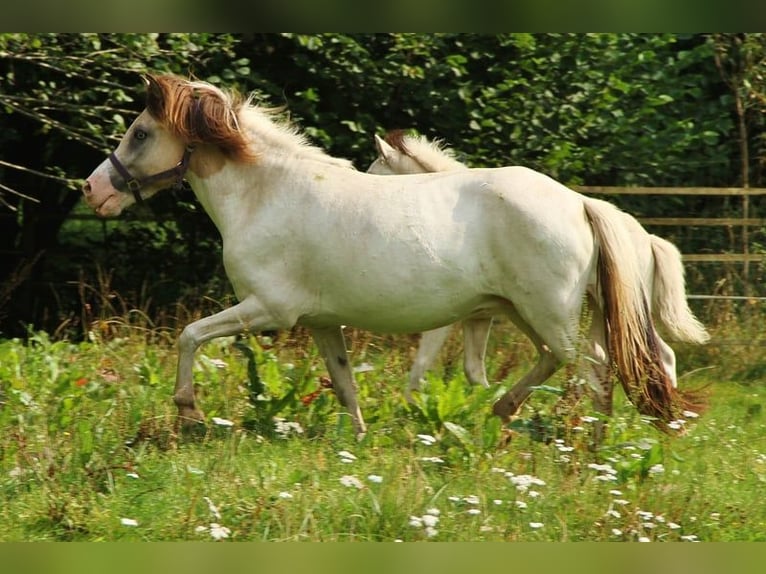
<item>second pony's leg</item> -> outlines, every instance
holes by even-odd
[[[422,333],[419,345],[409,376],[409,383],[404,395],[409,403],[413,401],[412,392],[421,390],[421,382],[425,372],[432,367],[453,326],[451,324],[446,326],[428,331]]]
[[[479,319],[468,319],[463,322],[464,340],[464,371],[468,380],[473,384],[478,385],[488,388],[489,384],[486,373],[485,361],[486,347],[490,328],[492,324],[492,318],[483,318]]]
[[[358,437],[362,437],[367,430],[358,404],[356,383],[348,360],[345,342],[341,327],[340,326],[317,329],[312,329],[312,336],[325,362],[337,397],[340,402],[348,411],[351,417],[353,425]]]

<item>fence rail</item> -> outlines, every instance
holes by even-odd
[[[586,194],[625,195],[697,195],[720,196],[755,196],[766,195],[766,188],[719,187],[661,187],[627,186],[623,187],[615,186],[571,186],[577,191]]]

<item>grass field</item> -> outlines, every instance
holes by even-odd
[[[616,392],[616,408],[601,449],[590,448],[594,414],[587,399],[573,404],[559,402],[566,375],[563,370],[527,401],[518,420],[504,426],[490,414],[492,401],[527,369],[534,354],[511,326],[502,324],[494,329],[487,360],[490,379],[505,382],[490,389],[470,388],[462,375],[461,336],[452,337],[416,406],[407,405],[402,395],[415,337],[377,337],[351,330],[347,335],[369,432],[360,442],[331,391],[322,386],[325,370],[305,332],[282,333],[275,341],[262,337],[213,341],[198,351],[195,374],[201,403],[209,420],[205,434],[177,437],[172,400],[176,354],[171,336],[128,328],[93,333],[90,342],[75,344],[32,333],[27,341],[0,340],[0,540],[5,541],[639,541],[766,541],[766,418],[764,414],[766,360],[762,348],[710,346],[704,349],[677,347],[682,387],[709,385],[710,409],[701,416],[684,419],[685,436],[672,438],[660,433]],[[741,323],[714,327],[714,339],[741,335],[755,340],[758,326]]]

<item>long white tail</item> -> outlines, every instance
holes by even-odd
[[[661,362],[656,333],[650,312],[646,292],[636,259],[630,237],[622,221],[622,212],[609,203],[591,198],[584,198],[585,211],[591,225],[599,252],[598,261],[598,280],[607,336],[608,353],[617,376],[628,398],[641,413],[655,418],[655,423],[661,430],[669,431],[667,423],[682,417],[683,410],[700,411],[702,406],[695,393],[683,393],[674,387]]]
[[[693,314],[688,305],[685,289],[685,280],[681,254],[675,245],[655,235],[650,235],[652,249],[654,261],[654,275],[652,299],[652,309],[654,317],[671,338],[681,341],[703,344],[710,340],[710,336],[703,325]]]

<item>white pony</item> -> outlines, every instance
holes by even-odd
[[[464,170],[392,177],[364,174],[306,142],[305,137],[250,101],[206,83],[167,75],[147,77],[147,108],[134,120],[116,149],[82,184],[86,202],[101,216],[117,216],[130,205],[185,177],[222,236],[224,265],[239,302],[232,307],[187,325],[181,333],[174,400],[181,420],[191,423],[205,420],[195,401],[193,382],[194,353],[200,345],[216,337],[304,325],[310,330],[328,369],[337,397],[350,413],[357,434],[366,431],[340,325],[378,332],[409,333],[426,331],[463,320],[484,319],[506,313],[530,338],[539,352],[538,363],[493,405],[494,413],[507,419],[535,387],[576,356],[580,311],[585,298],[591,303],[595,326],[588,353],[608,371],[612,365],[628,396],[639,411],[655,418],[660,429],[695,405],[673,385],[673,374],[662,364],[642,279],[621,212],[608,203],[582,196],[544,175],[522,167]]]
[[[709,334],[689,308],[685,293],[685,280],[681,254],[673,244],[663,238],[647,233],[631,215],[624,214],[625,223],[631,235],[639,261],[639,268],[645,273],[644,282],[651,290],[650,304],[653,317],[663,331],[674,340],[702,344],[709,340]],[[402,130],[395,130],[386,134],[384,138],[374,135],[378,156],[367,169],[368,173],[384,175],[399,175],[469,169],[466,165],[458,161],[453,150],[444,146],[440,140],[430,141],[425,137],[409,134]],[[464,370],[470,383],[488,386],[484,359],[488,335],[492,318],[464,321]],[[406,396],[411,401],[412,392],[420,389],[423,375],[434,363],[453,326],[449,325],[435,330],[424,332],[410,374]],[[658,335],[658,342],[665,367],[675,381],[675,353]],[[596,407],[609,415],[611,402],[609,393],[598,393]],[[596,365],[595,374],[603,376],[600,368]],[[604,404],[604,399],[609,399],[609,404]],[[612,380],[607,376],[607,385]]]

